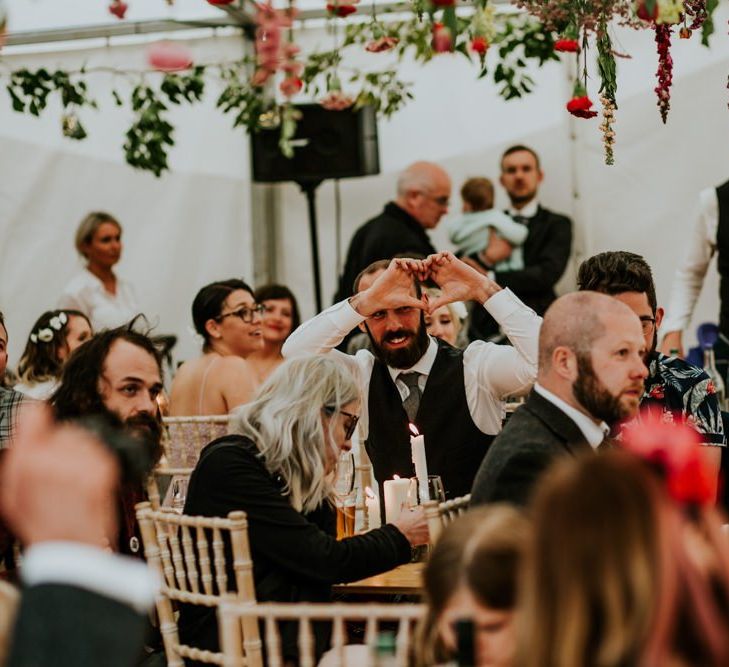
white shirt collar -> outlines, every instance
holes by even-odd
[[[433,337],[429,336],[430,343],[425,353],[413,366],[407,369],[387,367],[394,382],[401,373],[416,371],[426,377],[429,375],[436,358],[438,350],[438,345]]]
[[[514,216],[519,216],[523,217],[530,218],[534,217],[537,213],[539,207],[539,203],[536,197],[521,209],[517,210],[512,206],[509,207],[508,210],[509,215]]]
[[[586,415],[575,408],[536,382],[533,389],[547,400],[564,412],[568,417],[574,421],[592,448],[596,449],[610,432],[609,428],[605,422],[596,423]]]

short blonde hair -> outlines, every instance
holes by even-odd
[[[82,257],[86,257],[83,247],[92,241],[94,235],[101,225],[105,223],[109,223],[113,224],[118,228],[121,233],[122,227],[116,218],[110,214],[102,211],[95,211],[89,213],[83,218],[78,227],[75,236],[75,246],[77,250]]]
[[[325,469],[327,450],[332,448],[331,440],[334,421],[330,421],[330,432],[325,434],[322,419],[322,409],[337,412],[349,403],[360,399],[358,383],[345,364],[329,356],[312,355],[287,360],[277,368],[258,390],[253,400],[237,409],[233,414],[230,424],[230,431],[250,438],[256,445],[266,469],[272,474],[282,475],[292,506],[298,511],[310,512],[332,496],[332,481]]]

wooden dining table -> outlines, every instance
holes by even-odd
[[[422,578],[425,562],[416,562],[401,565],[389,571],[347,584],[340,584],[333,587],[334,593],[346,595],[407,595],[418,596],[422,595],[423,583]]]

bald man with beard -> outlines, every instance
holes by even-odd
[[[612,425],[637,413],[648,371],[644,364],[645,344],[640,321],[629,307],[606,295],[586,291],[566,295],[555,301],[546,312],[539,338],[539,366],[536,384],[526,403],[516,411],[501,433],[494,441],[482,463],[473,484],[471,504],[475,505],[503,501],[525,506],[538,477],[557,459],[595,451],[605,439]]]

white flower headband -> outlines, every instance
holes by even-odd
[[[51,342],[53,339],[54,335],[52,330],[59,331],[63,328],[68,321],[68,317],[65,312],[61,312],[56,316],[52,317],[49,322],[49,327],[42,328],[37,331],[30,334],[30,341],[35,344],[39,341],[46,343]]]

